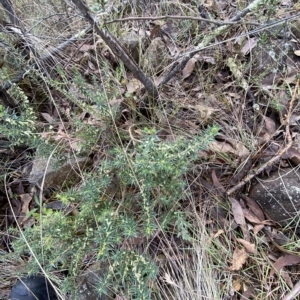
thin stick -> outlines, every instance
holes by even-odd
[[[300,292],[300,280],[293,288],[283,299],[284,300],[291,300],[295,299],[295,298]]]

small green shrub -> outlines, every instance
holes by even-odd
[[[35,258],[28,261],[29,274],[39,272],[40,265],[48,272],[54,270],[68,272],[68,277],[60,288],[64,291],[72,292],[75,300],[78,292],[76,280],[81,273],[87,256],[104,263],[110,262],[106,274],[100,278],[96,288],[99,294],[110,291],[134,299],[150,299],[152,282],[158,271],[153,259],[142,253],[123,246],[133,238],[147,239],[151,237],[155,231],[171,229],[185,240],[190,240],[191,225],[186,215],[182,212],[179,200],[183,199],[188,195],[186,175],[198,158],[198,152],[206,147],[218,132],[218,127],[214,126],[208,129],[201,135],[189,139],[181,137],[172,142],[161,140],[154,128],[143,128],[141,139],[133,144],[121,141],[119,134],[111,130],[114,120],[119,114],[118,107],[113,108],[108,100],[118,97],[117,89],[111,90],[95,78],[91,78],[93,84],[88,84],[75,68],[71,85],[63,71],[58,70],[59,80],[47,79],[49,84],[62,94],[72,107],[70,115],[61,110],[61,117],[68,119],[67,134],[60,138],[55,125],[37,123],[38,109],[17,85],[12,86],[10,93],[18,105],[18,111],[11,111],[0,106],[1,121],[0,126],[1,133],[10,140],[13,146],[24,144],[38,149],[40,155],[50,155],[49,151],[57,151],[52,155],[57,156],[68,150],[80,154],[89,152],[107,132],[111,133],[107,160],[103,159],[97,169],[90,173],[86,173],[80,186],[56,193],[56,198],[61,200],[67,206],[77,208],[76,213],[72,214],[61,211],[53,211],[42,206],[34,209],[28,215],[34,216],[36,221],[35,225],[25,230],[23,234],[13,242],[14,255],[30,255]],[[95,120],[91,124],[82,118],[82,112],[89,114]],[[71,146],[67,139],[76,140],[76,146]],[[134,190],[133,194],[126,193],[130,189]],[[46,128],[44,135],[39,134]]]
[[[115,147],[111,152],[112,159],[104,160],[96,172],[85,175],[84,183],[77,189],[71,189],[56,196],[66,204],[78,204],[79,210],[78,215],[66,215],[62,212],[56,212],[44,214],[37,224],[24,232],[25,237],[29,242],[34,253],[46,270],[57,269],[63,270],[68,269],[71,278],[76,278],[80,273],[85,255],[95,253],[98,261],[110,261],[110,266],[105,278],[101,279],[97,288],[99,294],[108,290],[130,295],[130,299],[150,299],[149,281],[155,277],[156,271],[156,265],[150,259],[136,252],[122,249],[121,244],[133,237],[150,237],[155,229],[161,228],[158,224],[162,223],[163,229],[174,225],[179,235],[189,240],[189,224],[184,215],[179,212],[180,206],[175,203],[184,196],[187,183],[184,176],[198,158],[198,151],[204,148],[216,135],[218,128],[212,127],[202,136],[189,141],[182,138],[172,143],[160,140],[153,129],[145,129],[143,138],[131,149],[126,151],[123,147]],[[112,184],[113,178],[117,178],[117,189],[125,190],[129,187],[135,187],[136,195],[131,199],[122,199],[117,192],[113,198],[109,190]],[[21,238],[14,242],[14,250],[20,254],[28,253],[28,247]],[[38,267],[35,260],[30,260],[31,272],[37,271]],[[166,211],[167,214],[158,215],[158,211]]]

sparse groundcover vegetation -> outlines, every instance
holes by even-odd
[[[255,180],[280,168],[297,171],[300,156],[298,150],[299,80],[297,76],[300,39],[299,3],[260,0],[199,3],[195,1],[103,1],[59,0],[42,3],[35,1],[0,1],[0,58],[0,132],[1,202],[0,299],[6,299],[17,277],[29,274],[45,274],[54,285],[59,299],[291,299],[299,292],[299,255],[297,202],[292,209],[283,207],[292,219],[287,223],[272,217],[273,213],[251,196]]]

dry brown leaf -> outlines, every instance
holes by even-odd
[[[54,120],[52,116],[51,116],[47,113],[41,113],[41,114],[46,121],[51,124],[52,122],[53,124]]]
[[[236,154],[236,150],[229,144],[224,142],[212,141],[214,142],[209,143],[209,150],[214,151],[212,152],[227,153],[232,153]]]
[[[243,239],[237,239],[244,247],[248,253],[256,254],[257,252],[256,247],[255,249],[255,244],[253,244]]]
[[[289,237],[287,236],[281,231],[275,229],[270,226],[266,226],[265,228],[265,232],[269,238],[269,239],[273,241],[279,245],[282,246],[290,243],[291,241]]]
[[[265,220],[265,217],[263,212],[259,205],[252,199],[244,195],[243,194],[243,199],[246,203],[250,209],[261,222]]]
[[[198,60],[198,56],[196,55],[188,61],[182,72],[183,74],[183,79],[185,79],[189,77],[193,71],[195,66],[195,64]]]
[[[219,236],[224,233],[224,230],[220,229],[213,235],[213,238],[217,238]]]
[[[142,85],[140,81],[134,78],[130,80],[129,80],[126,85],[127,89],[127,92],[132,93],[138,90],[142,87]]]
[[[233,258],[231,264],[232,264],[228,269],[231,271],[237,271],[241,269],[243,265],[246,261],[248,257],[248,254],[244,248],[240,249],[236,248],[233,254]]]
[[[236,144],[232,146],[228,143],[224,142],[220,142],[214,141],[209,144],[209,148],[211,151],[223,153],[231,153],[239,157],[244,157],[248,156],[250,152],[249,151],[244,145],[240,143],[236,143]]]
[[[234,147],[235,147],[237,151],[237,155],[241,158],[243,158],[249,156],[250,153],[248,149],[241,143],[237,143],[239,142],[235,143]]]
[[[253,230],[254,236],[256,236],[258,232],[262,230],[263,229],[265,225],[262,225],[258,224],[260,225],[255,225]]]
[[[251,38],[249,38],[246,42],[242,48],[241,52],[245,55],[249,54],[252,49],[257,45],[257,38],[255,37]]]
[[[249,232],[247,228],[245,219],[242,206],[241,205],[235,198],[231,197],[229,197],[229,199],[232,205],[232,211],[234,218],[235,222],[239,225],[243,232],[244,236],[245,239],[249,241],[250,239],[250,237]]]
[[[241,206],[241,205],[235,198],[231,197],[229,197],[229,199],[232,205],[232,211],[234,218],[235,222],[239,225],[244,226],[245,224],[245,219],[243,209]]]
[[[29,208],[28,208],[31,201],[32,200],[32,196],[29,194],[23,194],[18,196],[20,197],[20,198],[22,202],[22,212],[26,214],[29,212]]]
[[[300,263],[300,257],[296,255],[288,254],[289,255],[285,255],[278,258],[273,265],[274,269],[271,270],[270,275],[271,276],[273,276],[275,272],[275,270],[279,271],[281,269],[286,266],[296,265]]]
[[[263,118],[265,122],[265,127],[266,131],[270,136],[274,134],[276,131],[276,125],[274,121],[270,118],[266,116],[263,116]]]
[[[290,272],[288,272],[281,270],[280,275],[291,289],[294,287],[293,281],[290,276]],[[282,299],[285,300],[287,299]]]
[[[280,270],[282,267],[287,266],[295,265],[300,263],[300,257],[297,255],[288,254],[288,255],[283,256],[279,258],[278,259],[274,264],[273,266],[278,270]]]
[[[283,159],[287,159],[287,158],[291,160],[294,164],[299,165],[300,163],[300,153],[296,148],[292,147],[288,149],[282,157]]]
[[[262,129],[259,134],[259,144],[261,145],[267,142],[272,138],[276,131],[276,125],[274,121],[270,118],[266,116],[262,116],[264,120],[264,125]]]
[[[249,222],[257,224],[261,224],[261,222],[251,210],[247,209],[243,209],[243,212],[245,217]]]
[[[249,156],[250,152],[249,151],[242,143],[238,142],[237,141],[232,139],[228,139],[227,142],[230,143],[235,150],[235,154],[240,157],[243,158]]]
[[[233,280],[232,285],[233,283],[233,289],[236,291],[240,291],[242,287],[241,281],[239,277],[237,279]]]
[[[21,210],[23,214],[18,220],[18,223],[22,224],[29,218],[25,216],[29,213],[29,205],[32,199],[32,195],[28,194],[22,194],[18,196],[20,197],[22,204],[22,210]]]
[[[214,168],[212,171],[212,179],[215,187],[216,186],[219,190],[220,191],[225,192],[225,188],[222,185],[217,177]]]

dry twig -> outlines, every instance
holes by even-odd
[[[300,292],[300,280],[293,288],[283,299],[284,300],[292,300],[297,298],[295,298]]]

